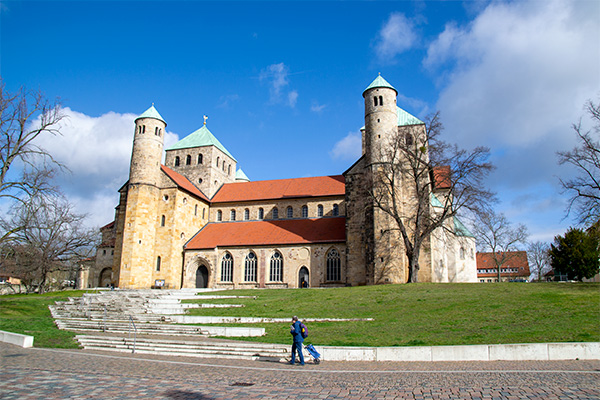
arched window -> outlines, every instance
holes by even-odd
[[[194,216],[197,216],[198,209],[198,205],[196,203],[194,210]]]
[[[186,165],[191,165],[191,155],[187,155],[186,158]]]
[[[155,136],[158,136],[158,127],[155,127]]]
[[[165,226],[165,219],[166,221],[165,215],[162,215],[161,218],[161,222],[160,226],[163,227]]]
[[[289,219],[293,218],[293,208],[290,206],[288,206],[286,211],[287,213],[287,218]]]
[[[244,282],[256,282],[257,280],[256,268],[257,260],[256,256],[252,251],[245,257],[245,263]]]
[[[308,207],[305,205],[303,205],[302,208],[302,218],[308,218]]]
[[[278,208],[274,207],[276,208],[273,208],[273,210],[272,215],[273,219],[278,219],[279,217],[278,212]]]
[[[324,213],[324,210],[323,205],[318,205],[318,209],[317,216],[319,217],[323,217]]]
[[[259,208],[258,213],[258,219],[260,220],[264,219],[264,210],[263,208]]]
[[[383,100],[382,96],[379,96],[379,105],[382,106],[383,104]]]
[[[465,257],[465,250],[462,246],[460,249],[460,259],[463,259],[464,261]]]
[[[161,263],[161,258],[159,255],[157,258],[156,267],[156,271],[160,271]]]
[[[218,222],[222,221],[222,212],[223,211],[219,210],[217,212],[217,221],[220,221]]]
[[[333,216],[338,216],[339,214],[339,208],[338,204],[334,204],[333,207]]]
[[[247,207],[244,211],[244,220],[246,220],[246,221],[250,219],[249,216],[250,216],[250,212],[248,208]]]
[[[145,132],[145,125],[142,125],[142,129],[141,133],[144,134]]]
[[[221,266],[221,281],[224,282],[232,282],[233,280],[233,259],[231,255],[232,254],[227,253],[223,256]]]
[[[373,101],[374,99],[374,106],[378,106],[378,101],[377,96],[374,96]]]
[[[203,156],[202,154],[198,154],[198,159],[197,163],[200,164],[204,163],[203,162]]]
[[[180,165],[180,157],[178,156],[175,157],[174,166],[176,166],[176,167]]]
[[[279,252],[275,252],[271,258],[270,263],[270,281],[275,282],[282,282],[282,274],[283,262],[281,254]]]
[[[413,144],[413,138],[412,134],[408,133],[406,133],[405,136],[405,142],[407,146],[412,146]]]
[[[220,157],[217,157],[216,162],[216,166],[219,167]]]
[[[162,130],[160,127],[158,131],[158,135],[160,138],[162,131]]]
[[[229,165],[228,168],[228,175],[231,175],[231,165]]]
[[[340,257],[339,252],[335,249],[331,249],[327,254],[327,258],[326,281],[341,281],[341,276]]]
[[[205,213],[206,209],[204,207],[202,210],[202,219],[206,218],[205,217]]]
[[[230,213],[230,221],[235,221],[236,219],[236,212],[235,210],[231,210]]]

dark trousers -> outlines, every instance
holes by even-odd
[[[302,350],[303,345],[302,342],[298,342],[294,341],[292,347],[292,354],[291,363],[295,363],[296,350],[298,352],[301,366],[302,365],[304,365],[304,358]]]

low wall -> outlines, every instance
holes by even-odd
[[[509,360],[600,360],[600,342],[590,342],[588,343],[555,343],[533,344],[478,345],[458,346],[430,346],[408,347],[347,347],[319,346],[317,350],[321,353],[323,360],[334,361],[486,361]]]
[[[20,346],[26,348],[28,348],[33,346],[34,337],[32,336],[3,331],[0,331],[0,341]]]

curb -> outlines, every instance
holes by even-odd
[[[4,331],[0,331],[0,341],[16,345],[25,348],[33,347],[34,336],[20,334]]]

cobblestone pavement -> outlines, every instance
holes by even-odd
[[[0,399],[167,399],[210,400],[233,399],[466,399],[547,399],[551,400],[584,399],[600,399],[600,361],[442,362],[324,362],[318,365],[294,366],[273,362],[211,359],[75,350],[43,349],[26,349],[0,342]]]

